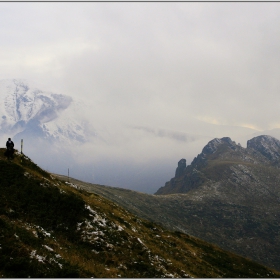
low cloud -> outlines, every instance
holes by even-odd
[[[134,129],[146,132],[149,134],[151,134],[154,136],[159,137],[172,139],[180,142],[184,142],[187,143],[195,141],[200,138],[201,138],[201,136],[189,135],[185,133],[180,132],[176,132],[163,129],[158,129],[140,126],[136,126],[132,128]]]

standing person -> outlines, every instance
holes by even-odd
[[[8,158],[9,159],[13,158],[14,148],[14,144],[12,140],[10,139],[12,138],[8,138],[8,141],[6,143],[6,147],[7,149],[6,154]]]

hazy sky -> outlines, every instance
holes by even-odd
[[[163,3],[132,2],[124,3],[70,3],[37,3],[8,3],[0,2],[0,79],[13,78],[27,79],[38,84],[41,88],[83,99],[92,106],[92,120],[100,125],[114,123],[123,124],[158,137],[174,137],[178,140],[185,137],[182,133],[205,134],[203,123],[223,125],[240,126],[262,130],[280,128],[279,106],[280,96],[280,3],[225,3],[187,3]],[[173,130],[173,135],[159,129]]]
[[[136,3],[13,3],[0,3],[0,73],[2,78],[25,78],[39,83],[61,93],[82,96],[96,104],[96,109],[107,114],[111,113],[122,120],[128,118],[140,124],[150,123],[152,117],[159,124],[163,118],[179,119],[191,117],[212,123],[247,126],[262,129],[280,127],[279,111],[280,31],[280,3]]]

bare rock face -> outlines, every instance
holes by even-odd
[[[230,149],[235,150],[237,147],[236,143],[233,141],[232,141],[230,137],[224,137],[220,139],[216,138],[208,142],[208,144],[203,148],[202,153],[203,154],[214,154],[218,149],[221,145],[227,146]]]
[[[186,159],[181,159],[178,163],[178,167],[176,168],[175,177],[180,177],[183,173],[186,167]]]
[[[269,166],[280,167],[280,141],[272,136],[262,135],[247,141],[247,148],[244,148],[237,144],[228,137],[216,138],[208,142],[206,146],[202,150],[202,152],[195,157],[190,165],[186,166],[186,162],[183,158],[178,162],[178,166],[175,173],[175,177],[165,184],[165,186],[160,188],[155,194],[186,193],[194,189],[196,189],[210,182],[222,180],[233,181],[235,180],[230,170],[230,166],[243,165],[251,164]],[[214,168],[211,167],[214,162],[216,167]],[[208,172],[211,168],[211,173]]]
[[[255,150],[259,152],[260,153],[274,164],[276,164],[280,162],[280,141],[273,137],[266,135],[261,135],[263,136],[259,136],[247,141],[247,148]]]

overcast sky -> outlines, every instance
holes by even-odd
[[[157,136],[166,136],[166,132],[161,132],[157,129],[167,129],[179,132],[173,137],[185,137],[180,134],[190,132],[203,135],[204,124],[240,126],[261,130],[280,128],[279,106],[280,102],[280,3],[225,3],[187,3],[163,3],[132,2],[126,3],[70,3],[38,3],[8,3],[0,2],[0,79],[13,78],[27,79],[38,84],[41,88],[83,99],[92,106],[92,118],[100,125],[114,123],[124,124]]]
[[[135,119],[135,123],[150,122],[152,115],[158,123],[164,118],[179,119],[191,117],[213,123],[245,126],[261,129],[280,127],[279,111],[280,31],[280,3],[136,3],[0,3],[0,69],[2,78],[25,78],[39,83],[61,93],[86,97],[104,112],[112,112],[121,119],[126,118]],[[144,109],[147,117],[143,116]]]

